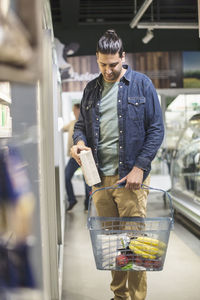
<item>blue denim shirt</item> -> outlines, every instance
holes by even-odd
[[[155,156],[162,142],[164,134],[164,128],[161,108],[156,91],[150,79],[145,75],[134,71],[126,65],[124,65],[126,72],[120,80],[119,85],[117,108],[118,112],[119,136],[119,177],[122,178],[130,172],[135,165],[144,170],[144,181],[151,169],[151,163]],[[102,84],[102,74],[100,76],[89,82],[86,87],[83,94],[79,118],[75,125],[73,138],[75,145],[79,140],[83,140],[88,147],[91,147],[96,164],[98,168],[98,154],[97,147],[99,139],[100,122],[99,109],[103,85]]]

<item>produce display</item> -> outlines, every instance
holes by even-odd
[[[147,269],[156,270],[162,269],[163,263],[163,257],[166,251],[167,246],[164,242],[157,239],[146,236],[138,236],[140,237],[131,238],[129,242],[125,244],[123,240],[121,242],[123,248],[118,249],[120,254],[116,256],[116,266],[121,270],[128,270],[133,269],[138,266],[141,267],[141,270]]]

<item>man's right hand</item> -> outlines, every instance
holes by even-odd
[[[80,157],[79,155],[82,150],[90,150],[90,148],[85,146],[84,142],[78,142],[77,145],[72,146],[71,150],[70,151],[71,156],[75,159],[77,163],[81,166],[81,162]]]

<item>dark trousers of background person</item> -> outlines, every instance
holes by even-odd
[[[76,170],[80,167],[76,161],[72,158],[70,158],[65,168],[65,185],[66,191],[68,198],[69,204],[73,204],[77,202],[76,197],[75,198],[72,182],[72,178]],[[84,205],[86,211],[88,208],[89,197],[91,189],[85,182],[84,178],[83,177],[85,188],[85,198]]]

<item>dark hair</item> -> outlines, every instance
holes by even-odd
[[[118,52],[120,57],[122,57],[123,50],[123,46],[122,41],[121,39],[113,29],[108,29],[104,34],[99,40],[97,44],[97,48],[96,50],[97,54],[99,52],[103,54],[115,54]]]
[[[75,106],[73,107],[80,108],[80,104],[78,103],[77,103],[73,105]]]

